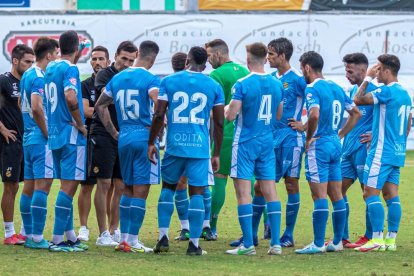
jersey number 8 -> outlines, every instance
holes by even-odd
[[[341,120],[341,112],[342,106],[340,101],[336,100],[334,100],[332,106],[333,111],[332,128],[333,130],[337,130]]]

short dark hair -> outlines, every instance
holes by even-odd
[[[125,51],[130,53],[137,52],[138,50],[138,49],[134,44],[133,42],[129,41],[124,41],[120,43],[117,49],[116,54],[120,54],[121,51]]]
[[[229,53],[229,49],[228,46],[224,40],[220,39],[215,39],[207,43],[205,43],[205,48],[220,48],[220,50],[224,53],[222,54],[227,54]]]
[[[292,42],[289,39],[282,37],[281,38],[275,39],[269,42],[268,47],[273,49],[278,55],[283,54],[285,55],[285,59],[288,61],[289,61],[293,53],[293,46]]]
[[[52,53],[54,52],[56,48],[60,48],[58,42],[54,39],[44,36],[42,36],[36,41],[33,48],[36,58],[36,60],[41,60],[45,58],[48,53]]]
[[[299,60],[302,66],[309,65],[313,70],[317,72],[321,72],[323,68],[324,62],[322,56],[318,53],[314,51],[308,51],[308,52],[303,53]]]
[[[345,63],[350,64],[354,64],[358,65],[362,64],[368,66],[368,60],[365,54],[357,52],[358,53],[354,53],[348,54],[344,56],[342,61]]]
[[[192,62],[193,61],[198,65],[204,65],[207,61],[208,57],[207,52],[204,48],[197,46],[195,46],[191,48],[188,54],[188,56],[192,58]]]
[[[91,53],[99,51],[104,52],[105,54],[106,59],[110,60],[109,59],[109,52],[107,48],[103,46],[99,46],[101,45],[94,47],[91,52]]]
[[[62,55],[69,55],[75,53],[79,48],[79,39],[78,34],[74,31],[72,30],[62,33],[59,39],[60,51]]]
[[[157,43],[153,41],[147,40],[142,42],[141,42],[139,46],[139,56],[142,58],[150,57],[153,58],[157,56],[159,52],[159,47]]]
[[[258,60],[262,60],[266,58],[267,54],[267,49],[266,45],[260,42],[258,42],[248,45],[246,45],[246,49],[249,54],[254,58]]]
[[[377,58],[379,62],[381,62],[384,66],[385,68],[390,70],[395,77],[398,73],[400,69],[400,61],[398,57],[394,55],[390,54],[382,54]]]
[[[171,59],[171,64],[174,71],[175,72],[181,71],[185,69],[187,54],[182,52],[178,52],[174,54]]]
[[[33,49],[28,46],[24,44],[17,44],[12,50],[11,56],[13,60],[15,57],[16,59],[21,60],[24,56],[26,54],[30,54],[34,55],[34,53]]]

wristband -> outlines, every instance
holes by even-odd
[[[373,79],[373,78],[369,76],[366,76],[364,79],[365,82],[366,80],[369,84]]]

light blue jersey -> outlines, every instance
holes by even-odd
[[[365,105],[363,106],[358,106],[362,116],[356,125],[347,135],[344,139],[342,148],[342,152],[344,157],[348,156],[352,154],[356,151],[362,146],[366,146],[366,144],[360,144],[361,135],[372,131],[373,111],[373,105]],[[354,85],[350,92],[350,98],[353,99],[358,90],[358,85]],[[365,91],[372,91],[377,88],[374,84],[370,83]]]
[[[373,158],[373,163],[385,164],[400,167],[404,166],[406,154],[407,128],[407,123],[409,115],[411,111],[412,103],[408,92],[398,83],[394,82],[387,85],[382,86],[371,92],[374,100],[374,107],[372,133],[372,140],[368,158]]]
[[[281,82],[269,74],[252,73],[247,76],[237,81],[233,88],[233,94],[232,99],[242,101],[242,107],[235,121],[235,131],[233,145],[261,136],[266,136],[273,132],[273,130],[276,124],[276,115],[279,105],[282,100],[283,90]],[[258,96],[251,91],[256,91],[261,94]]]
[[[283,111],[281,120],[277,120],[276,122],[274,134],[274,148],[285,147],[304,147],[304,133],[299,132],[294,130],[288,125],[289,119],[293,118],[297,121],[301,121],[303,107],[305,100],[305,95],[306,83],[304,78],[296,69],[290,69],[282,75],[279,75],[277,71],[271,74],[276,77],[283,85],[284,92],[283,93]]]
[[[72,126],[74,120],[67,105],[65,97],[65,90],[72,89],[76,92],[81,118],[84,122],[84,115],[82,101],[81,83],[79,77],[79,71],[76,65],[72,64],[66,60],[60,60],[58,61],[50,62],[47,67],[44,79],[47,99],[47,107],[48,127],[49,135],[48,139],[49,147],[52,150],[59,149],[66,145],[86,145],[86,140],[76,127]]]
[[[189,158],[210,158],[209,128],[210,120],[210,111],[217,105],[224,105],[224,95],[221,86],[215,81],[199,72],[195,72],[187,70],[168,76],[162,80],[158,100],[168,101],[168,116],[166,146],[166,153],[173,156]]]
[[[334,82],[321,79],[316,79],[314,82],[308,85],[305,91],[306,95],[306,102],[308,114],[313,107],[319,107],[319,120],[317,128],[313,137],[334,137],[338,138],[338,133],[345,109],[350,111],[355,106],[352,100],[347,96],[342,88]]]
[[[34,120],[31,105],[31,98],[32,94],[37,95],[41,97],[43,101],[44,112],[46,112],[46,102],[45,93],[44,73],[40,67],[33,66],[24,73],[20,83],[20,86],[22,98],[21,107],[23,115],[24,127],[23,146],[34,145],[47,145],[47,140],[42,133],[42,132]],[[46,113],[44,118],[47,120]]]

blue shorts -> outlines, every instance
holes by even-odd
[[[303,147],[280,147],[274,149],[276,161],[276,179],[275,177],[276,182],[279,182],[281,178],[289,177],[298,178],[300,177],[300,172],[302,163]]]
[[[36,179],[53,178],[53,161],[52,152],[47,145],[29,145],[23,147],[24,151],[24,179],[29,180]]]
[[[273,149],[273,142],[267,143],[267,137],[257,137],[257,138],[242,142],[243,143],[233,144],[232,153],[231,177],[240,179],[251,180],[254,175],[257,180],[275,180],[275,153]]]
[[[387,164],[382,164],[373,157],[367,157],[366,164],[364,170],[364,185],[376,189],[381,190],[386,182],[389,182],[394,184],[399,185],[400,173],[400,167],[395,166]]]
[[[360,182],[360,183],[364,183],[364,168],[367,156],[368,151],[366,146],[364,145],[357,150],[351,154],[346,156],[342,156],[341,165],[341,170],[343,179],[344,178],[352,179],[354,181],[358,178]]]
[[[342,181],[341,168],[341,145],[339,141],[333,140],[328,140],[328,138],[322,138],[312,143],[306,153],[305,164],[305,172],[306,178],[309,182],[318,183],[325,183],[329,181]]]
[[[69,144],[65,144],[61,149],[52,150],[53,157],[53,161],[55,165],[55,178],[59,179],[68,180],[85,180],[86,176],[86,146],[80,146]]]
[[[177,184],[181,176],[186,176],[188,180],[188,184],[191,186],[195,186],[199,187],[208,186],[210,181],[209,180],[209,173],[211,167],[211,163],[210,158],[191,158],[179,157],[171,155],[165,153],[162,161],[161,170],[162,180],[169,184]]]
[[[147,155],[148,149],[148,141],[133,141],[127,144],[122,144],[120,141],[118,145],[118,150],[120,161],[120,167],[123,180],[126,185],[138,185],[155,184],[159,184],[159,180],[160,170],[159,162],[155,165],[150,162]]]

